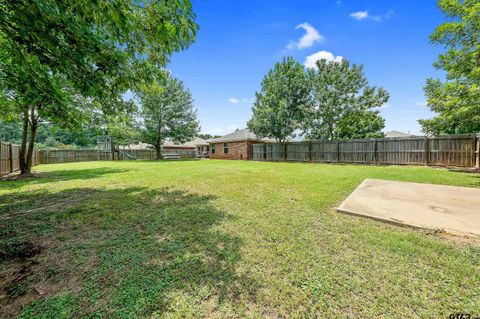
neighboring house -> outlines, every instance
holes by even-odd
[[[388,138],[395,138],[408,137],[412,137],[413,135],[411,134],[398,131],[389,131],[385,133],[385,137]]]
[[[252,158],[251,149],[251,145],[266,142],[271,142],[272,140],[259,138],[253,133],[247,129],[237,129],[236,131],[221,137],[207,140],[210,145],[210,152],[209,157],[212,159],[231,159],[246,160]]]
[[[153,146],[150,144],[139,142],[139,143],[127,145],[124,148],[122,145],[122,149],[135,150],[140,150],[153,149]]]
[[[209,144],[204,139],[196,137],[196,138],[192,140],[182,144],[177,144],[169,140],[164,143],[162,147],[162,152],[165,153],[171,153],[171,154],[184,152],[187,151],[195,151],[198,158],[199,157],[203,157],[208,156]],[[149,150],[154,149],[153,145],[145,143],[138,143],[136,144],[131,144],[126,146],[125,149],[130,150]]]

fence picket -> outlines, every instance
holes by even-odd
[[[467,167],[480,167],[480,137],[476,135],[453,135],[451,136],[426,137],[392,138],[334,141],[327,140],[296,142],[289,142],[285,144],[286,155],[284,159],[284,144],[274,143],[252,144],[252,160],[282,161],[333,162],[379,164],[452,166]]]

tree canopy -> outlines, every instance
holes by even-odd
[[[438,26],[430,37],[432,43],[436,45],[444,45],[448,50],[444,53],[439,55],[438,59],[434,66],[446,72],[446,80],[428,78],[424,88],[427,99],[427,104],[435,114],[433,118],[419,121],[424,132],[435,135],[440,134],[475,133],[480,132],[480,3],[476,0],[439,0],[438,5],[449,20]]]
[[[194,40],[198,28],[190,0],[166,1],[144,1],[140,2],[128,0],[106,1],[80,0],[5,0],[0,6],[0,113],[4,118],[17,116],[22,119],[22,145],[20,153],[21,173],[29,172],[36,131],[40,120],[62,125],[79,123],[85,119],[83,109],[85,98],[89,104],[95,99],[105,113],[112,112],[125,91],[149,79],[167,63],[171,54],[188,47]],[[26,152],[28,133],[30,140]]]
[[[377,88],[369,85],[362,66],[352,65],[346,59],[339,62],[332,62],[325,60],[316,61],[316,68],[306,70],[302,65],[291,58],[287,58],[276,64],[263,79],[261,91],[256,93],[256,100],[252,109],[253,115],[247,125],[258,137],[266,137],[275,139],[279,142],[283,142],[297,134],[302,134],[308,139],[336,139],[378,137],[383,136],[384,120],[376,109],[388,101],[389,95],[383,88]]]
[[[157,159],[161,159],[162,153],[162,146],[167,139],[180,144],[188,141],[194,138],[199,132],[199,124],[193,103],[193,99],[190,92],[184,88],[183,82],[167,74],[153,83],[146,85],[139,89],[138,93],[141,105],[141,115],[143,119],[143,130],[142,128],[143,141],[152,144],[155,148],[157,152]]]
[[[308,78],[312,88],[313,102],[312,107],[308,109],[302,128],[307,139],[363,138],[383,135],[381,131],[384,126],[384,121],[380,116],[378,111],[370,110],[381,106],[388,101],[389,95],[383,88],[377,88],[369,85],[366,77],[363,72],[363,66],[351,64],[345,58],[340,62],[333,62],[322,59],[316,62],[316,68],[308,69]]]
[[[256,93],[256,99],[252,108],[253,114],[252,118],[248,121],[247,125],[257,136],[271,138],[279,142],[285,142],[289,137],[294,137],[295,133],[303,119],[304,111],[311,104],[310,93],[310,89],[303,66],[292,58],[288,57],[281,62],[275,64],[274,68],[268,72],[261,84],[261,90]]]
[[[384,137],[384,133],[382,131],[385,125],[385,120],[380,115],[378,110],[373,111],[365,110],[355,110],[346,113],[336,124],[335,137],[337,139],[352,139],[375,138],[379,138]]]

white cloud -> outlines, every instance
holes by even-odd
[[[247,104],[251,104],[256,100],[253,98],[247,98],[245,97],[239,98],[232,97],[228,99],[228,102],[232,104],[240,104],[238,103]]]
[[[389,10],[388,12],[382,15],[378,15],[372,16],[372,19],[377,22],[381,22],[390,19],[394,13],[394,11],[393,10]]]
[[[297,25],[295,29],[301,29],[305,30],[306,33],[300,38],[298,42],[294,42],[292,41],[285,47],[288,49],[292,49],[296,48],[301,49],[307,48],[313,46],[314,43],[319,42],[323,42],[326,38],[318,32],[313,26],[306,22],[301,24]]]
[[[344,59],[343,58],[342,56],[334,56],[331,52],[327,51],[320,51],[308,56],[307,55],[304,65],[308,68],[316,68],[316,61],[323,59],[324,59],[330,62],[340,62]]]
[[[359,11],[351,13],[350,12],[350,17],[355,18],[353,19],[359,20],[370,19],[377,22],[381,22],[389,19],[393,16],[394,12],[394,10],[390,10],[385,13],[386,14],[374,15],[370,15],[368,11],[366,10],[364,11]]]
[[[358,11],[350,14],[350,18],[351,17],[357,20],[362,20],[368,18],[368,11]]]

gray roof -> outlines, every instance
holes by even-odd
[[[163,145],[163,147],[177,147],[194,148],[197,146],[208,145],[208,144],[204,139],[197,137],[196,136],[193,140],[186,142],[182,144],[177,144],[169,140],[165,141]]]
[[[385,133],[385,137],[389,138],[390,137],[409,137],[413,136],[411,134],[398,131],[389,131]]]
[[[244,129],[239,129],[231,133],[218,138],[213,138],[206,141],[209,143],[220,143],[224,142],[245,141],[265,141],[263,142],[274,141],[270,139],[262,139],[258,137],[252,132],[246,128]]]
[[[190,148],[194,149],[195,147],[200,146],[208,145],[208,143],[204,139],[197,137],[196,136],[193,140],[185,142],[186,143],[181,144],[177,144],[175,143],[170,140],[165,141],[162,147],[167,148]],[[131,144],[127,146],[128,148],[133,150],[135,149],[139,150],[148,149],[154,149],[153,145],[145,143],[141,143]]]

